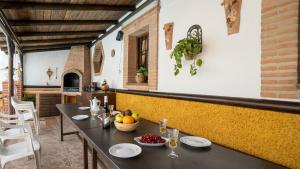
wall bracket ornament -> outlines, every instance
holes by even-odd
[[[165,34],[165,41],[166,49],[168,50],[172,49],[173,33],[174,24],[172,21],[171,23],[167,23],[165,24],[163,30],[164,28]]]
[[[242,0],[224,0],[222,4],[220,5],[224,6],[226,19],[227,27],[228,31],[228,35],[229,35],[240,32],[239,31],[240,25],[240,18],[241,8]]]
[[[46,73],[47,73],[47,74],[49,78],[49,80],[50,80],[53,74],[53,72],[51,68],[49,67]]]
[[[202,29],[200,25],[194,25],[190,27],[187,33],[187,39],[194,39],[198,41],[201,46],[202,46]],[[200,52],[202,52],[202,48],[201,47]]]

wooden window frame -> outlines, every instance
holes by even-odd
[[[142,66],[146,68],[147,69],[148,69],[148,65],[149,49],[149,34],[147,31],[147,33],[137,37],[137,69]],[[145,60],[145,65],[142,65],[141,60],[141,58],[144,53],[146,55]],[[146,44],[146,49],[143,50],[142,48],[143,42],[144,39]]]
[[[158,69],[158,46],[159,14],[160,8],[158,5],[150,9],[141,16],[122,28],[122,30],[124,33],[124,48],[123,71],[123,88],[134,90],[157,90],[157,85],[158,77],[157,79]],[[137,55],[137,38],[148,33],[149,38],[148,43],[148,59],[147,64],[148,70],[147,83],[136,83],[136,72],[138,65],[137,60],[138,62]]]
[[[298,79],[297,88],[300,89],[300,11],[299,13],[300,9],[300,4],[297,6],[299,7],[298,14]]]

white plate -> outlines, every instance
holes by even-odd
[[[212,143],[208,140],[204,138],[200,137],[192,136],[183,136],[185,137],[181,137],[180,140],[181,142],[190,146],[197,147],[207,147],[211,146]]]
[[[151,147],[161,146],[165,145],[168,141],[168,139],[163,137],[161,138],[165,140],[165,142],[163,143],[144,143],[140,141],[141,137],[142,136],[139,137],[135,137],[134,140],[139,144],[145,146],[153,146]]]
[[[113,111],[112,114],[114,116],[121,113],[120,111]]]
[[[83,120],[89,118],[89,116],[87,115],[76,115],[72,117],[72,119],[77,120]]]
[[[91,108],[89,107],[78,107],[78,109],[83,110],[87,110]]]
[[[121,113],[122,112],[116,111],[114,111],[112,112],[113,116],[114,116]],[[97,116],[100,120],[102,120],[103,114],[101,114]],[[114,120],[114,117],[112,117],[110,118]]]
[[[122,144],[117,144],[110,147],[109,149],[109,153],[113,156],[121,158],[129,158],[134,157],[140,154],[142,151],[141,147],[137,145],[128,143],[120,143]]]

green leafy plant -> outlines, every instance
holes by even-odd
[[[33,96],[24,96],[24,98],[23,96],[21,100],[24,101],[30,101],[34,103],[35,106],[36,98]]]
[[[174,74],[175,76],[179,74],[180,70],[182,67],[182,57],[184,56],[188,58],[192,58],[194,60],[192,64],[190,66],[190,74],[193,76],[197,74],[197,70],[202,64],[202,59],[197,56],[199,55],[202,50],[202,45],[196,40],[198,39],[193,38],[191,39],[185,38],[178,41],[177,44],[170,55],[170,57],[175,59],[176,63],[174,67]]]
[[[148,70],[144,67],[143,66],[139,67],[139,69],[137,71],[137,73],[142,73],[146,78],[148,75]]]

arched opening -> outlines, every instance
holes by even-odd
[[[64,87],[64,92],[79,92],[80,82],[80,78],[78,74],[71,72],[73,73],[69,73],[65,74],[63,80],[64,80],[64,84],[63,89]]]

